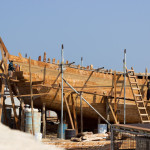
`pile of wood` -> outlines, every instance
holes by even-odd
[[[93,134],[93,132],[82,132],[84,133],[80,133],[76,136],[78,137],[75,137],[71,138],[71,141],[79,142],[83,141],[87,141],[85,142],[90,141],[99,141],[106,140],[110,139],[110,135],[106,133],[103,133]]]

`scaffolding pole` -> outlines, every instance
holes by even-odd
[[[98,111],[87,101],[83,96],[82,99],[96,112],[104,121],[110,125],[111,125]],[[74,91],[75,91],[75,94],[76,92],[79,96],[81,94],[75,90],[65,79],[63,79],[66,84]]]
[[[126,101],[125,103],[126,97],[126,49],[124,49],[124,124],[126,124]]]
[[[63,51],[63,45],[62,43],[61,56],[61,75],[62,79],[61,92],[61,139],[63,139],[63,66],[64,62]]]

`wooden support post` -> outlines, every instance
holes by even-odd
[[[114,123],[117,124],[118,124],[115,114],[111,105],[108,99],[108,104],[111,111],[114,119]]]
[[[74,94],[71,94],[72,104],[72,109],[74,118],[74,122],[76,131],[76,134],[78,134],[78,130],[77,121],[76,111],[75,106],[73,95]]]
[[[106,103],[106,118],[109,123],[110,121],[110,112],[109,114],[110,111],[109,106],[108,99],[105,95],[104,100]],[[110,130],[110,125],[108,125],[108,133]]]
[[[20,129],[22,131],[24,131],[25,127],[24,129],[25,126],[24,124],[25,120],[25,117],[24,119],[25,115],[24,112],[25,114],[24,109],[24,99],[20,97],[22,95],[20,95],[18,87],[17,88],[16,84],[13,84],[13,86],[18,96],[17,98],[19,99],[20,103],[20,110],[19,111],[20,115],[19,113],[20,118],[21,122],[20,120],[21,124]]]
[[[9,91],[11,98],[12,105],[13,109],[14,115],[15,120],[16,128],[19,129],[19,122],[16,111],[15,104],[13,96],[13,94],[9,80],[7,78],[7,82],[9,90]]]
[[[46,126],[45,113],[45,103],[43,103],[42,115],[43,125],[43,138],[45,138],[46,134]]]
[[[116,91],[116,87],[117,89],[116,84],[116,80],[117,82],[116,77],[116,70],[114,73],[114,102],[115,100],[114,107],[114,112],[117,120],[117,104]]]
[[[25,119],[24,116],[25,118],[24,105],[24,100],[22,99],[20,103],[21,103],[21,131],[24,131],[25,124],[24,123]]]
[[[2,83],[1,88],[1,95],[0,108],[0,121],[1,123],[2,111],[4,98],[4,90],[5,82],[4,84],[4,79],[1,75],[1,81],[2,79],[1,85]]]
[[[68,104],[67,99],[66,101],[66,97],[64,97],[64,99],[67,109],[70,120],[70,121],[72,128],[73,130],[74,128],[74,126],[71,114]]]
[[[31,67],[31,59],[29,56],[29,66],[30,80],[30,92],[31,96],[30,94],[31,100],[31,106],[32,120],[32,134],[34,135],[35,134],[34,129],[34,117],[33,104],[33,98],[32,93],[33,95],[32,84],[32,80]]]
[[[82,93],[81,91],[80,98],[80,107],[81,119],[81,134],[83,131],[83,116],[82,103]]]

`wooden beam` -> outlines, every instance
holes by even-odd
[[[35,132],[34,127],[34,117],[33,104],[33,98],[32,94],[33,94],[32,84],[32,80],[31,67],[31,59],[29,56],[29,67],[30,81],[30,92],[31,96],[30,94],[31,102],[31,107],[32,121],[32,132],[33,136],[35,133],[34,130]]]
[[[45,103],[43,103],[42,115],[43,125],[43,138],[45,138],[46,134],[46,125],[45,112]]]
[[[9,126],[8,121],[6,109],[5,103],[5,99],[4,98],[3,104],[3,108],[4,116],[5,123],[8,127],[8,124]],[[5,96],[5,98],[6,98],[6,97]]]
[[[2,111],[4,98],[4,87],[5,85],[4,80],[5,79],[1,78],[2,82],[1,83],[1,95],[0,108],[0,121],[1,123]]]
[[[12,91],[10,83],[8,79],[8,76],[7,78],[7,82],[8,86],[11,99],[13,110],[14,114],[15,122],[17,129],[19,129],[19,121],[17,116],[15,104]]]
[[[118,122],[114,112],[112,107],[108,99],[108,104],[113,116],[115,124],[118,124]]]
[[[7,49],[3,41],[2,40],[1,36],[0,39],[0,44],[2,45],[4,52],[9,54]]]
[[[64,97],[64,99],[67,109],[70,120],[70,121],[72,128],[73,130],[74,128],[74,126],[71,114],[68,104],[67,99],[66,101],[66,97]]]
[[[73,95],[74,94],[71,94],[72,104],[72,109],[74,118],[74,122],[76,131],[76,134],[78,134],[78,130],[77,121],[76,111],[75,106]]]
[[[26,94],[28,95],[15,95],[17,96],[13,95],[13,97],[21,98],[19,97],[28,97],[32,94]],[[42,93],[38,94],[33,94],[32,95],[33,96],[40,96],[45,95],[49,95],[49,93]],[[11,96],[6,96],[9,98]]]

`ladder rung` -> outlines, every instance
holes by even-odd
[[[136,78],[136,76],[129,75],[131,76],[128,77],[132,78]]]
[[[139,114],[142,116],[148,116],[148,114]]]
[[[147,109],[144,107],[137,107],[140,109]]]
[[[134,94],[134,96],[139,97],[143,96],[139,94]]]
[[[134,70],[127,70],[127,72],[134,72]]]
[[[137,82],[131,82],[131,84],[137,84]]]
[[[145,122],[150,122],[150,120],[145,120],[141,122],[145,123],[143,122],[147,123]]]
[[[136,100],[137,103],[143,103],[143,101],[141,100]]]
[[[138,88],[131,88],[134,90],[141,90]]]

